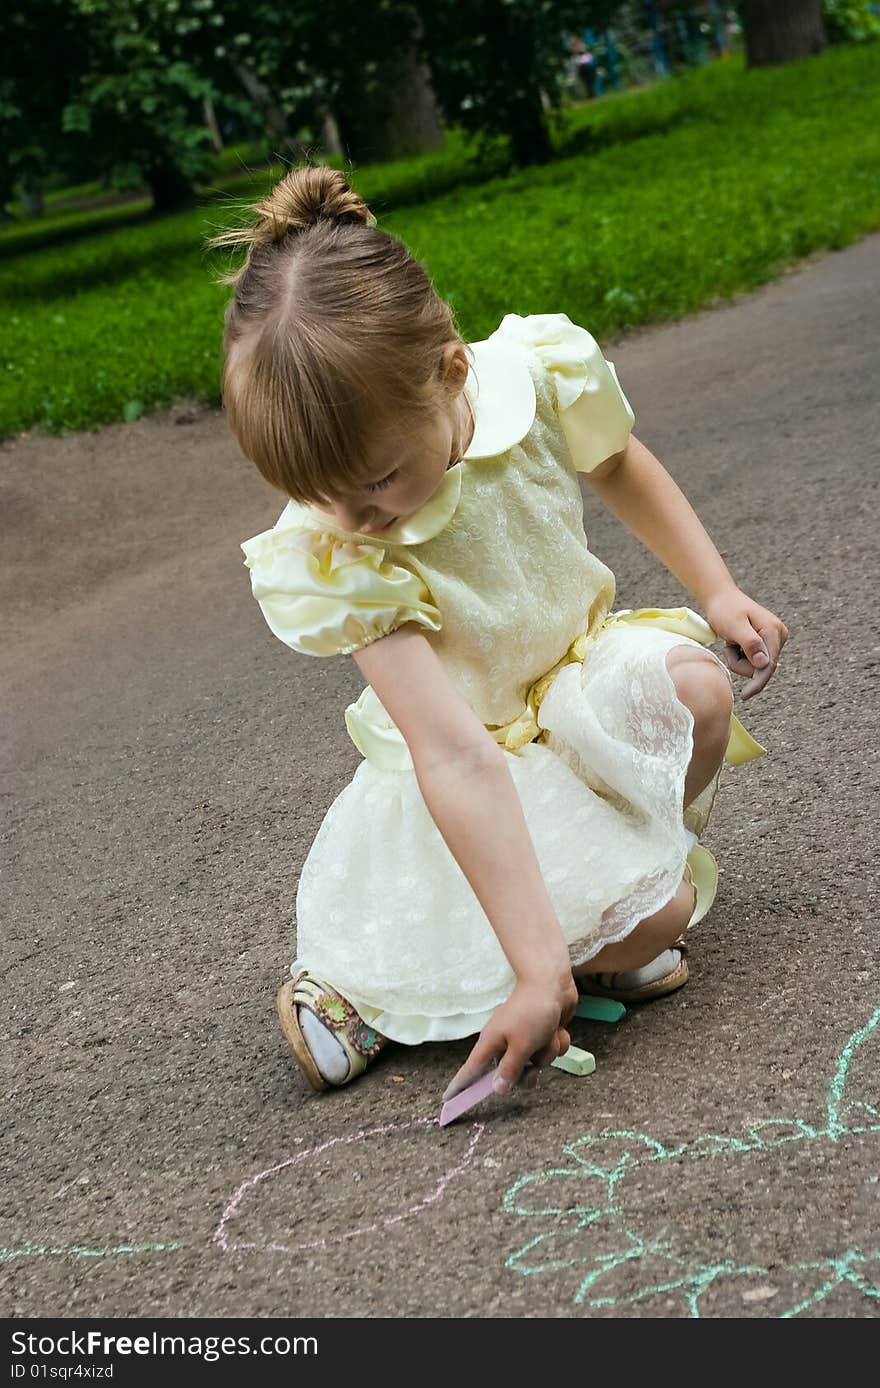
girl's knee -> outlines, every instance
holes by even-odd
[[[681,645],[670,651],[667,657],[667,667],[675,685],[678,698],[689,708],[694,719],[694,741],[696,745],[719,744],[723,751],[729,732],[730,719],[733,709],[733,693],[728,673],[709,652]]]

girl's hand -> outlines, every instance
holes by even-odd
[[[725,656],[730,669],[737,675],[751,677],[741,691],[745,699],[752,698],[764,688],[776,670],[780,653],[789,635],[788,629],[780,619],[734,586],[718,592],[705,602],[705,614],[712,628],[726,643]]]
[[[445,1102],[484,1074],[495,1059],[499,1060],[494,1092],[505,1093],[517,1083],[529,1062],[538,1067],[546,1066],[569,1048],[570,1040],[566,1025],[574,1013],[578,998],[577,989],[570,971],[566,970],[566,976],[549,981],[528,979],[519,980],[507,1001],[498,1007],[484,1027],[466,1062],[457,1073],[444,1094]]]

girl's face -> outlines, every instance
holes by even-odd
[[[423,426],[402,436],[392,436],[376,449],[371,479],[343,498],[315,509],[328,516],[343,530],[380,535],[394,524],[418,511],[438,488],[447,470],[459,460],[469,444],[473,431],[473,420],[463,389],[467,374],[467,358],[458,343],[457,349],[443,359],[448,366],[447,385],[458,392],[430,415]]]

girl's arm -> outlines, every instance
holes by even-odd
[[[425,636],[414,624],[406,624],[354,654],[355,661],[407,742],[421,792],[429,812],[483,908],[516,975],[517,984],[509,1000],[495,1011],[468,1059],[447,1089],[447,1098],[483,1073],[492,1060],[500,1057],[498,1093],[515,1084],[530,1058],[546,1064],[570,1044],[564,1028],[578,1002],[566,943],[546,889],[505,754],[455,688]]]
[[[775,671],[782,646],[788,638],[788,630],[778,617],[741,592],[690,504],[666,470],[643,444],[632,435],[624,451],[606,460],[590,473],[580,474],[603,503],[656,556],[701,605],[711,626],[727,643],[727,661],[736,674],[752,676],[742,693],[747,699],[760,692]]]

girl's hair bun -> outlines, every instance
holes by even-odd
[[[290,232],[299,233],[323,220],[344,223],[375,225],[375,220],[364,202],[351,188],[344,174],[327,166],[303,166],[290,171],[254,209],[260,218],[253,229],[254,242],[277,242]]]

